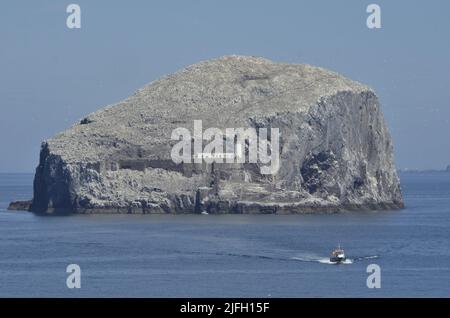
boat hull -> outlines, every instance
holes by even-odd
[[[330,260],[330,262],[335,263],[342,263],[347,259],[344,257],[331,257]]]

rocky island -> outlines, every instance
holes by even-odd
[[[280,63],[257,57],[227,56],[198,63],[149,84],[125,100],[86,116],[69,129],[43,142],[34,181],[34,196],[29,209],[37,213],[232,213],[293,213],[334,212],[349,210],[397,209],[403,207],[403,200],[393,158],[393,146],[375,92],[368,87],[322,68],[308,65]],[[170,154],[177,141],[172,138],[173,131],[181,126],[191,131],[195,120],[201,120],[204,129],[212,127],[225,130],[230,127],[260,128],[277,128],[279,132],[279,167],[273,175],[261,174],[260,163],[239,163],[225,164],[185,162],[174,162]],[[247,142],[244,152],[249,151]]]

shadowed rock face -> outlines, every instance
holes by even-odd
[[[149,84],[124,101],[92,113],[66,131],[43,143],[34,182],[34,195],[31,210],[40,213],[199,213],[205,210],[211,213],[299,213],[356,209],[378,209],[401,208],[403,204],[398,178],[395,170],[391,140],[382,116],[377,96],[370,88],[324,69],[307,65],[282,64],[256,57],[229,56],[199,63]],[[261,175],[256,164],[175,164],[170,157],[172,147],[177,141],[171,140],[171,132],[178,127],[184,127],[192,131],[194,120],[202,120],[203,128],[216,127],[220,129],[245,127],[266,128],[280,128],[280,168],[275,176]]]

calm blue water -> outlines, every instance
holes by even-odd
[[[450,174],[443,173],[401,174],[401,180],[407,208],[400,211],[383,212],[347,213],[332,215],[253,216],[231,215],[218,216],[210,215],[140,215],[39,217],[27,212],[7,212],[8,201],[31,198],[33,175],[0,175],[0,296],[87,296],[108,297],[113,296],[136,297],[237,297],[241,296],[268,297],[356,296],[360,297],[439,296],[450,297]],[[353,264],[333,265],[325,263],[329,253],[339,242],[345,248],[348,256],[353,259]],[[66,284],[66,266],[72,263],[79,264],[82,270],[81,289],[67,289]],[[381,289],[366,288],[366,267],[373,262],[381,267]]]

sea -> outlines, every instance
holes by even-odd
[[[350,212],[333,214],[295,215],[99,215],[37,216],[30,212],[6,211],[9,201],[31,199],[33,174],[0,174],[0,297],[284,297],[450,297],[450,173],[431,172],[427,173],[400,173],[406,209],[394,211]],[[330,252],[339,245],[344,248],[348,260],[343,264],[329,263]]]

